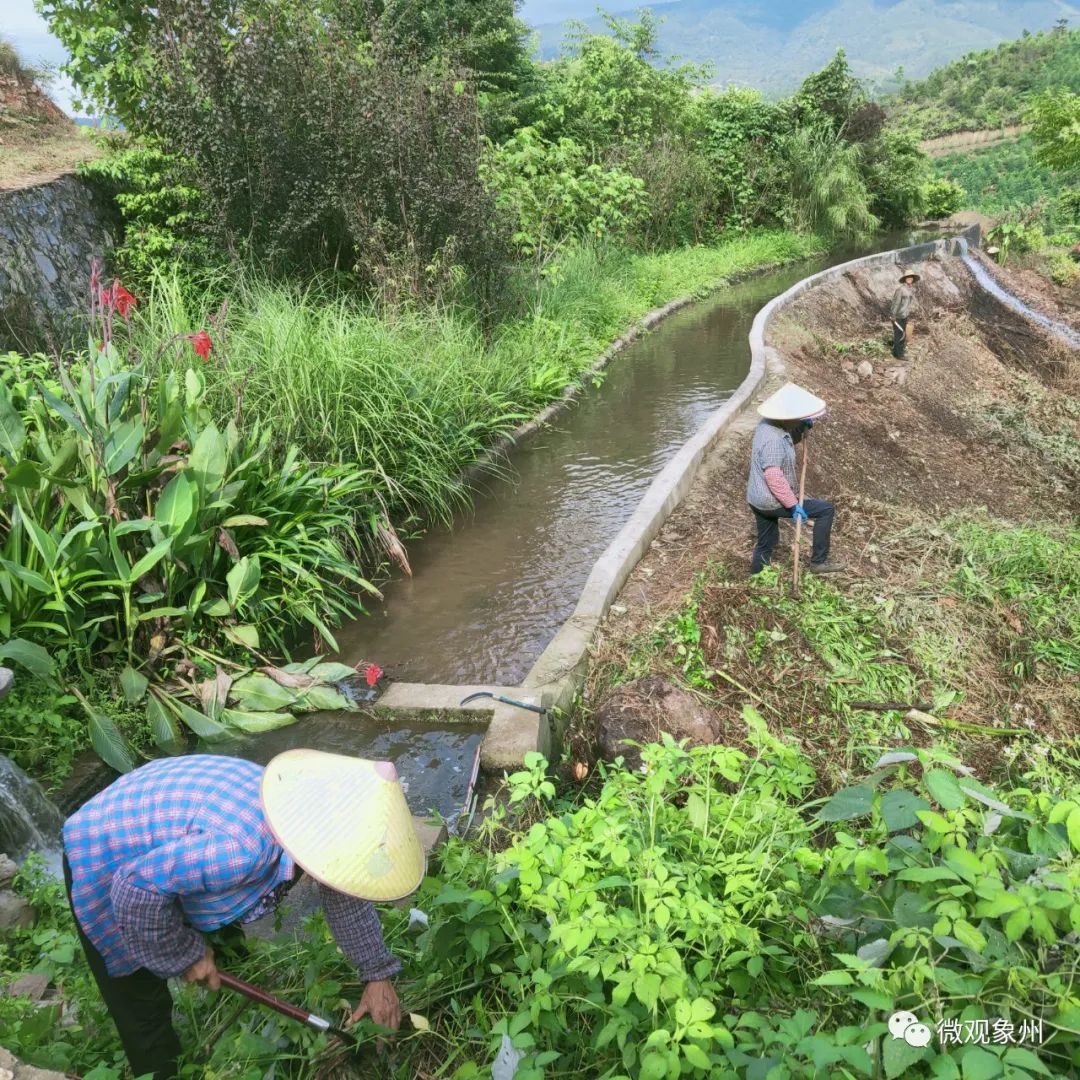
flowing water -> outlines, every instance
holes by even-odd
[[[718,291],[711,299],[675,314],[613,360],[599,389],[590,389],[545,432],[510,455],[508,480],[494,480],[450,529],[435,529],[409,549],[413,576],[389,582],[382,605],[337,634],[344,661],[374,660],[396,680],[518,685],[574,608],[594,563],[617,534],[663,466],[740,384],[750,367],[748,336],[755,314],[769,300],[808,275],[854,257],[918,242],[921,237],[882,235],[871,248],[846,252],[753,277]],[[717,513],[743,513],[743,507],[717,507]]]
[[[394,762],[405,789],[407,801],[413,813],[423,816],[435,810],[452,826],[463,810],[471,789],[473,770],[483,733],[482,726],[464,724],[451,727],[439,727],[412,722],[390,721],[352,714],[314,714],[300,719],[296,724],[257,736],[207,745],[206,752],[230,754],[265,764],[276,754],[295,748],[314,748],[329,752]]]
[[[0,853],[6,854],[19,864],[32,851],[40,853],[50,871],[59,876],[61,872],[61,857],[60,834],[62,818],[58,809],[47,797],[37,783],[6,757],[0,756]]]

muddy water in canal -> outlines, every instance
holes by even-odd
[[[811,273],[854,257],[915,242],[907,237],[881,237],[872,249],[841,253],[750,278],[670,317],[612,361],[599,388],[590,389],[548,429],[511,453],[504,479],[492,479],[450,529],[436,529],[409,547],[413,578],[396,578],[385,587],[385,602],[337,635],[344,661],[377,661],[395,680],[518,685],[575,606],[595,561],[622,528],[653,479],[678,449],[736,389],[750,368],[748,334],[757,311],[768,301]],[[743,514],[744,507],[718,507],[716,512]]]

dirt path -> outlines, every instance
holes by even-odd
[[[975,131],[963,131],[923,141],[918,145],[931,158],[944,156],[972,149],[980,150],[1018,140],[1025,133],[1030,130],[1030,125],[1011,125],[1000,128]]]

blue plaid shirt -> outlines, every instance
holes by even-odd
[[[144,967],[165,978],[181,974],[203,955],[205,944],[200,934],[263,913],[274,905],[297,867],[273,837],[263,813],[259,791],[264,767],[244,760],[214,755],[193,755],[153,761],[120,778],[68,818],[62,834],[72,877],[71,904],[82,930],[102,956],[110,975],[121,976]],[[338,894],[323,886],[320,890],[328,922],[344,953],[368,980],[388,978],[401,967],[383,942],[377,914],[370,903]]]

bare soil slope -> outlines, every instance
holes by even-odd
[[[837,507],[833,554],[847,562],[851,573],[833,580],[840,590],[877,603],[921,588],[926,566],[938,557],[931,525],[955,512],[984,506],[994,518],[1010,522],[1068,520],[1080,507],[1080,472],[1072,450],[1080,444],[1080,358],[1064,350],[1038,328],[1001,308],[975,286],[962,262],[924,263],[911,343],[902,365],[889,356],[887,306],[895,285],[895,268],[862,269],[803,295],[774,319],[768,338],[786,360],[788,377],[826,398],[830,412],[809,438],[808,495],[831,499]],[[701,569],[720,562],[737,580],[749,565],[753,527],[744,499],[750,440],[757,418],[751,409],[714,451],[692,490],[630,578],[599,639],[587,706],[597,716],[646,710],[661,725],[654,702],[628,702],[626,687],[611,689],[611,676],[670,613],[680,608]],[[997,723],[1019,706],[1012,689],[994,682],[998,658],[987,656],[985,673],[973,663],[960,716],[972,722]],[[738,665],[743,692],[719,684],[720,722],[729,726],[742,704],[752,699],[777,700],[776,687],[786,676],[763,662]],[[741,586],[724,588],[702,600],[705,652],[724,650],[724,643],[707,640],[748,598],[738,596]],[[1061,712],[1055,702],[1043,702],[1035,712],[1041,725]],[[791,534],[785,527],[778,563],[789,573]],[[812,708],[822,688],[798,684],[804,707]],[[577,734],[579,756],[588,756],[588,723]],[[776,624],[767,630],[795,634],[798,626]]]

